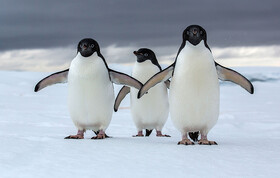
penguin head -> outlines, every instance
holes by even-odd
[[[184,42],[188,41],[193,45],[195,46],[198,45],[203,39],[205,44],[206,44],[207,37],[206,34],[207,36],[205,29],[204,30],[201,26],[197,25],[192,25],[188,26],[184,31],[183,34],[183,40]]]
[[[86,39],[82,39],[78,44],[77,48],[77,52],[81,52],[80,53],[83,57],[87,57],[91,56],[94,52],[100,53],[100,49],[98,44],[97,41],[94,40],[90,38],[84,38]]]
[[[145,62],[143,61],[149,60],[155,65],[159,67],[161,71],[161,68],[157,60],[155,53],[151,50],[147,48],[141,48],[137,51],[132,52],[135,54],[137,58],[137,62],[140,63]]]

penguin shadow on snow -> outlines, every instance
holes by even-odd
[[[167,120],[169,112],[169,106],[168,99],[167,88],[169,88],[170,81],[166,80],[150,90],[148,91],[150,92],[140,99],[137,99],[138,90],[127,86],[123,86],[116,97],[114,107],[114,111],[117,112],[120,104],[127,94],[130,93],[131,112],[132,118],[137,129],[137,135],[134,135],[134,137],[144,137],[143,130],[147,130],[145,136],[149,136],[155,128],[157,137],[171,137],[168,135],[162,134],[162,129]],[[162,70],[161,66],[159,64],[155,54],[153,51],[147,48],[141,48],[137,51],[132,52],[136,55],[136,61],[133,67],[132,72],[132,77],[138,80],[143,83],[147,82],[151,77]]]
[[[138,94],[138,98],[144,97],[147,92],[171,78],[169,97],[170,111],[171,119],[174,125],[182,135],[182,140],[178,142],[178,144],[189,145],[195,145],[188,137],[189,136],[194,141],[198,141],[198,144],[207,145],[217,145],[216,141],[209,141],[207,137],[208,132],[213,128],[217,121],[219,116],[219,97],[220,95],[218,78],[223,81],[230,81],[241,86],[251,94],[254,94],[254,88],[251,82],[246,78],[234,70],[227,68],[215,62],[209,46],[207,43],[207,35],[205,29],[198,25],[190,25],[183,32],[183,40],[179,49],[174,63],[165,69],[159,72],[149,79],[139,91]],[[199,135],[202,137],[198,140]]]
[[[71,118],[78,131],[76,135],[71,135],[64,138],[67,139],[83,139],[85,130],[93,130],[97,135],[91,139],[101,139],[108,138],[105,132],[111,121],[113,111],[114,99],[113,83],[133,87],[139,90],[143,84],[129,75],[110,69],[101,53],[99,45],[94,39],[86,38],[80,41],[77,46],[77,54],[71,63],[70,68],[47,76],[36,84],[34,91],[37,92],[46,87],[55,84],[68,82],[68,106]]]

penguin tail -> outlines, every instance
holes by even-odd
[[[197,142],[198,141],[199,133],[200,132],[189,132],[189,137],[195,142]]]
[[[151,135],[149,134],[151,134],[153,130],[150,130],[146,129],[146,133],[145,136],[147,137]]]

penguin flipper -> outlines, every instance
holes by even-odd
[[[170,82],[172,82],[170,80],[166,80],[165,83],[166,86],[169,90],[170,86]]]
[[[126,86],[123,86],[119,92],[115,100],[114,107],[114,111],[117,112],[120,104],[121,102],[130,91],[130,88]]]
[[[139,89],[144,85],[136,79],[126,74],[112,70],[110,68],[109,72],[110,78],[113,83],[118,84],[125,85],[131,87],[135,87],[133,88]]]
[[[138,94],[138,99],[142,97],[148,90],[157,84],[163,81],[165,81],[172,77],[174,68],[174,64],[171,65],[167,68],[159,72],[149,79],[139,91]]]
[[[66,69],[66,70],[54,73],[46,77],[37,83],[34,89],[35,92],[37,92],[46,87],[50,85],[52,85],[58,83],[66,83],[68,80],[68,75],[69,69]]]
[[[254,92],[254,88],[252,84],[249,80],[239,73],[231,69],[225,67],[215,62],[215,64],[218,76],[220,80],[226,81],[230,81],[234,83],[239,85],[249,92],[251,94],[255,93]]]

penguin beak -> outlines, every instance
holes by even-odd
[[[196,35],[198,31],[195,27],[193,30],[193,34]]]
[[[136,51],[132,52],[137,56],[141,55],[143,54]]]
[[[86,50],[87,49],[87,45],[85,44],[82,45],[82,50]]]

